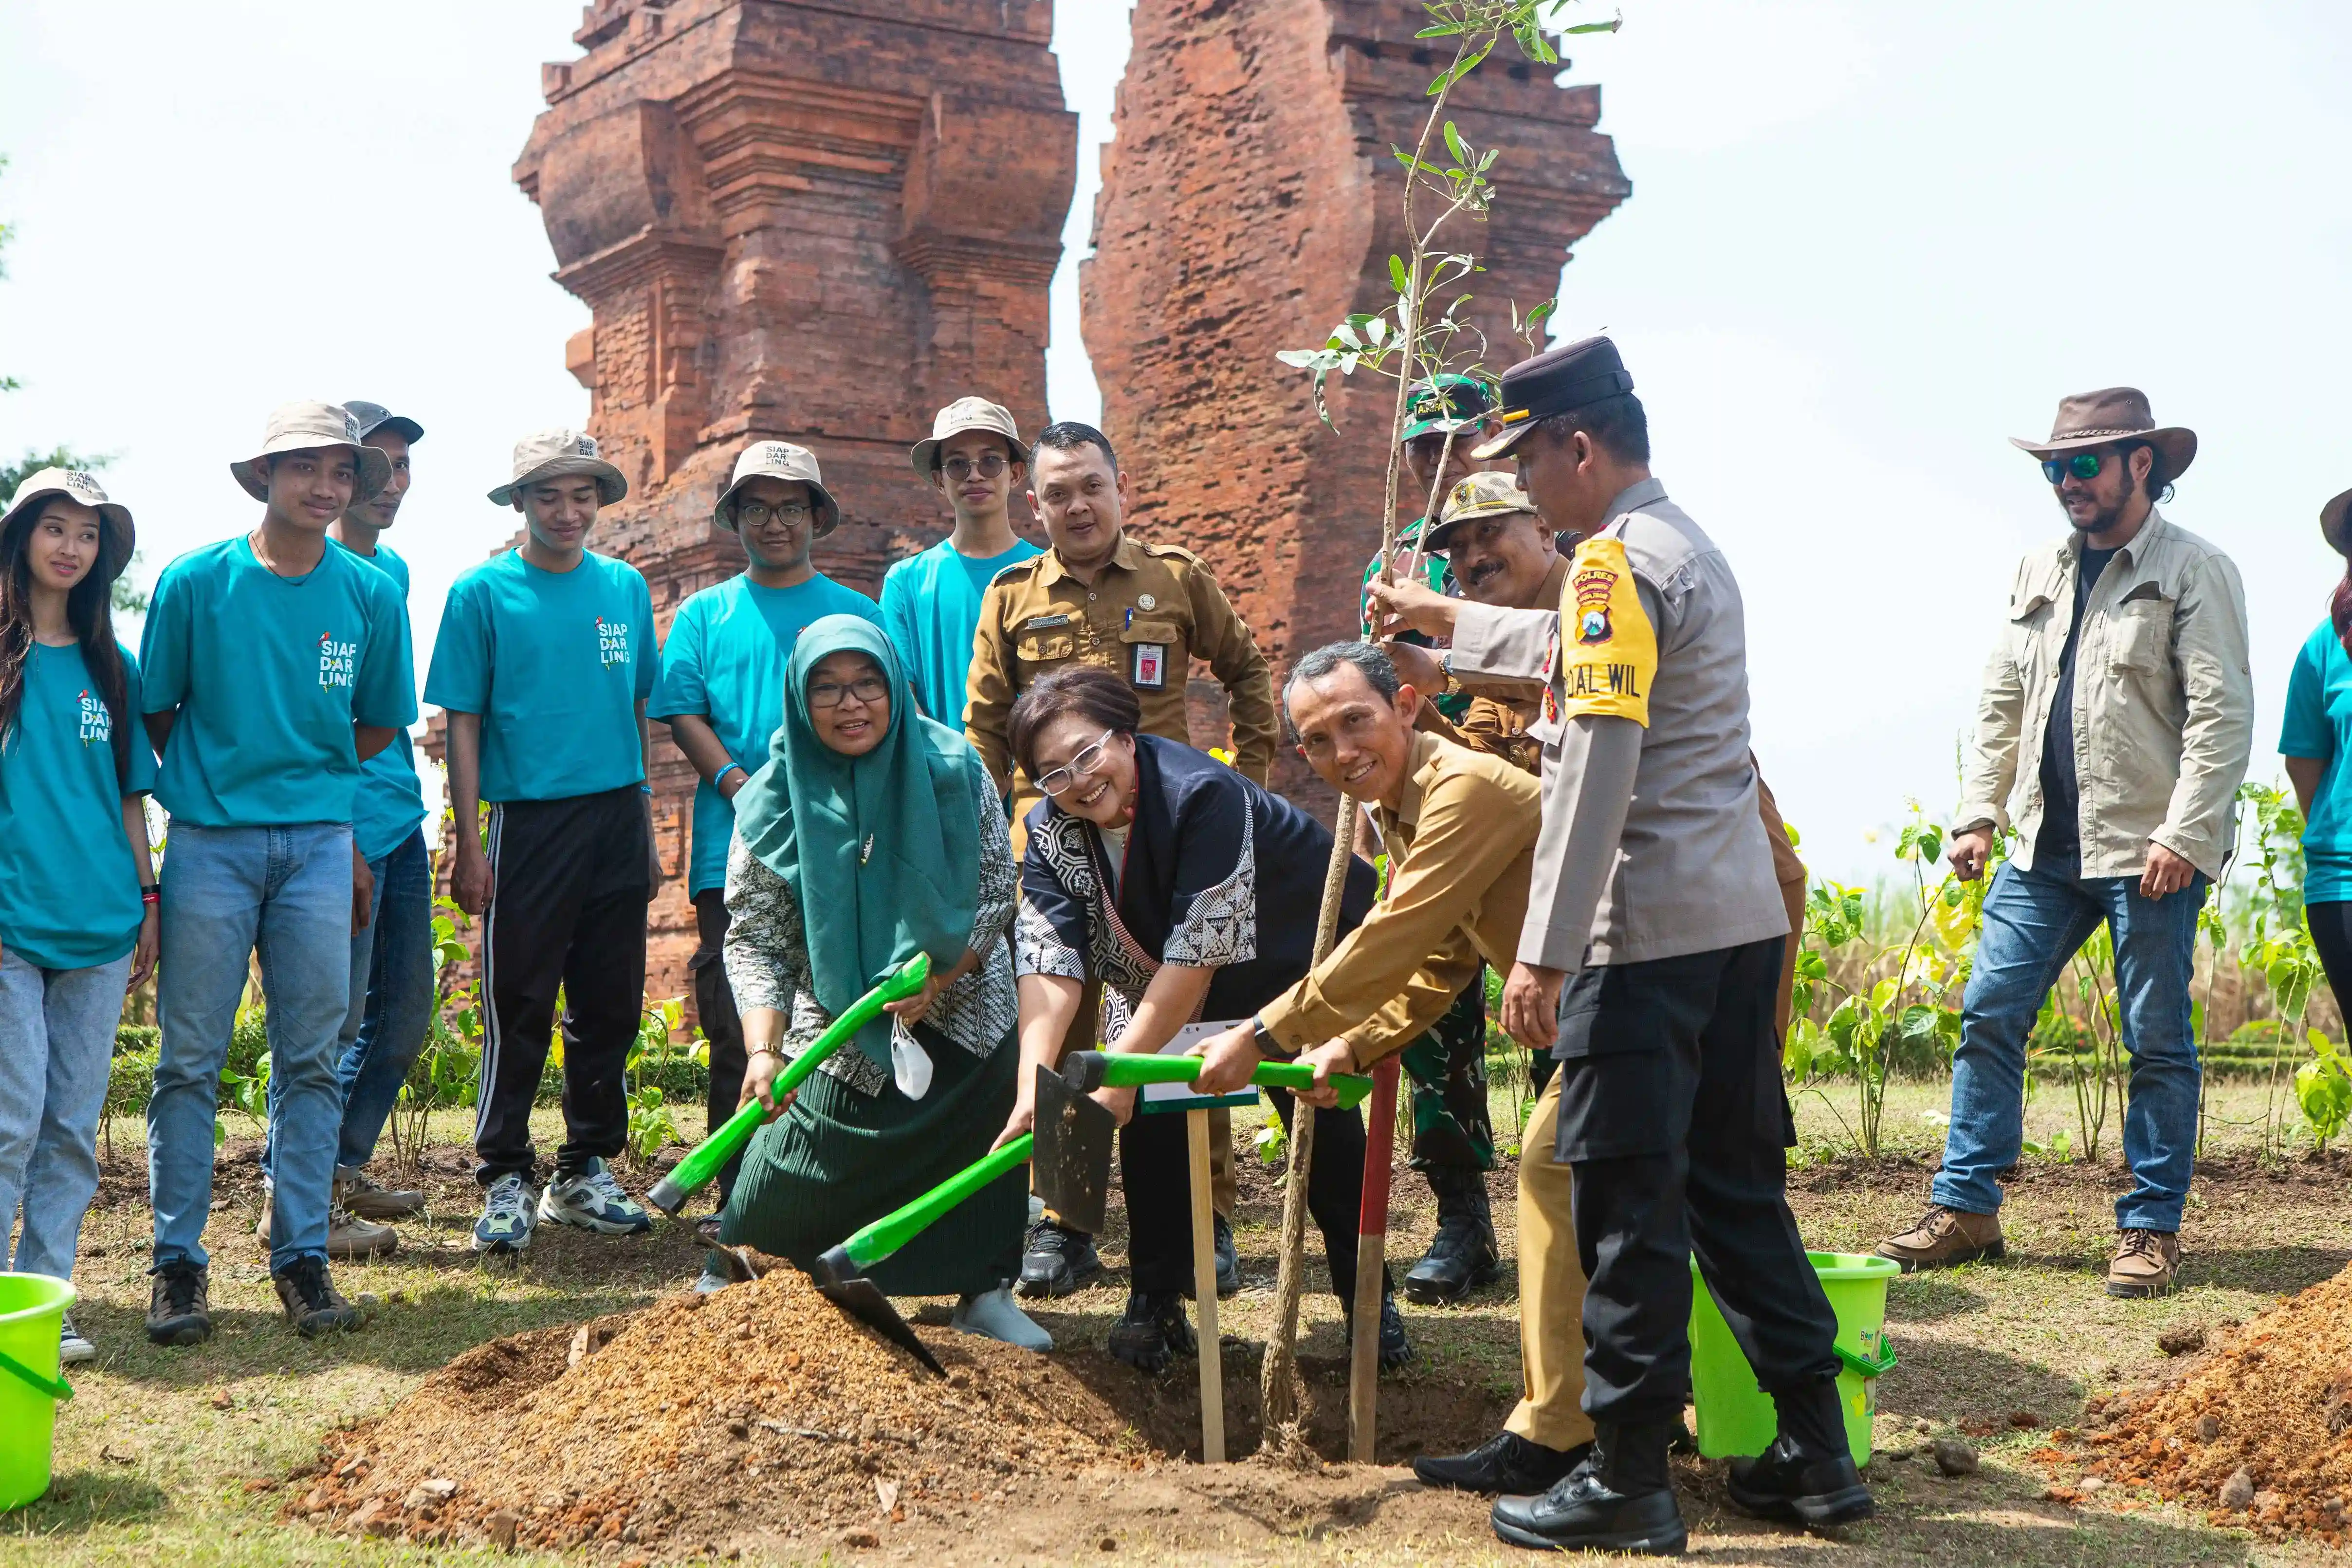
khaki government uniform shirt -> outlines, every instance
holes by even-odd
[[[1543,742],[1543,822],[1518,958],[1533,965],[1571,972],[1589,964],[1622,964],[1727,948],[1790,931],[1760,813],[1748,722],[1743,604],[1723,553],[1652,479],[1630,487],[1612,500],[1602,530],[1622,541],[1641,607],[1654,633],[1657,654],[1645,727],[1627,718],[1542,719],[1529,731]],[[1555,705],[1567,701],[1559,651],[1559,611],[1507,609],[1469,602],[1458,615],[1451,662],[1461,672],[1549,682]]]
[[[1226,691],[1236,768],[1261,786],[1266,782],[1278,735],[1270,668],[1245,625],[1198,555],[1179,546],[1145,542],[1125,534],[1091,586],[1073,575],[1053,551],[1007,567],[994,577],[983,595],[968,680],[967,734],[998,784],[1013,795],[1016,825],[1041,795],[1013,765],[1009,744],[1009,713],[1016,698],[1046,671],[1073,663],[1117,671],[1135,689],[1142,706],[1142,732],[1190,744],[1186,691],[1192,660],[1204,660]]]
[[[2086,604],[2076,649],[2073,743],[2080,792],[2081,876],[2140,877],[2151,841],[2163,844],[2216,881],[2234,837],[2234,794],[2247,769],[2252,742],[2252,698],[2244,595],[2235,565],[2212,545],[2152,512],[2137,534],[2111,559]],[[2043,811],[2040,762],[2072,614],[2083,536],[2078,532],[2025,556],[2016,571],[2003,628],[1986,668],[1974,731],[1964,759],[1956,830],[1990,824],[2017,830],[2010,853],[2021,868],[2030,868]]]
[[[1422,733],[1413,737],[1409,780],[1395,813],[1371,808],[1389,860],[1386,889],[1365,919],[1307,976],[1258,1012],[1259,1020],[1284,1047],[1297,1052],[1344,1037],[1360,1067],[1403,1047],[1445,1014],[1485,962],[1507,970],[1522,928],[1542,806],[1537,782],[1507,761]]]

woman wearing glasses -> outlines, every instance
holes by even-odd
[[[1191,746],[1142,733],[1136,693],[1112,671],[1076,666],[1047,672],[1013,706],[1009,739],[1017,762],[1047,796],[1029,814],[1016,937],[1022,1063],[1015,1106],[1000,1142],[1031,1130],[1035,1066],[1055,1067],[1087,984],[1101,983],[1110,1051],[1158,1053],[1190,1022],[1246,1018],[1307,972],[1331,844],[1329,832],[1301,810]],[[1097,1095],[1121,1122],[1120,1152],[1129,1229],[1130,1301],[1108,1344],[1117,1358],[1154,1373],[1196,1345],[1181,1303],[1192,1280],[1189,1190],[1181,1118],[1136,1114],[1135,1090],[1105,1089]],[[1309,1198],[1344,1313],[1350,1305],[1365,1134],[1357,1111],[1318,1110]],[[1371,868],[1359,859],[1349,871],[1340,929],[1352,929],[1372,905],[1377,885]],[[1393,1366],[1412,1354],[1393,1304],[1384,1297],[1380,1330],[1381,1363]],[[1286,1127],[1294,1110],[1288,1095],[1274,1093]]]
[[[1005,934],[1016,884],[1003,808],[982,765],[960,734],[920,715],[887,637],[862,617],[831,615],[803,632],[787,671],[783,714],[766,763],[733,797],[736,826],[728,865],[725,961],[748,1048],[742,1102],[790,1110],[754,1136],[720,1222],[720,1239],[812,1264],[822,1251],[983,1156],[1013,1099],[1015,994]],[[954,1327],[1034,1350],[1051,1349],[1051,1338],[1015,1307],[1006,1284],[1019,1267],[1027,1183],[1016,1170],[961,1205],[871,1272],[891,1294],[958,1295]],[[930,954],[932,980],[835,1053],[781,1106],[772,1089],[783,1067],[882,976],[919,952]]]

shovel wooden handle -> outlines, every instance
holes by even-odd
[[[795,1090],[817,1067],[882,1012],[886,1005],[919,994],[930,975],[929,955],[919,952],[859,998],[786,1067],[772,1085],[771,1096],[779,1099]],[[771,1114],[757,1099],[743,1105],[647,1193],[647,1200],[674,1218],[690,1195],[715,1177],[722,1166],[740,1151]]]
[[[1064,1058],[1063,1074],[1075,1088],[1087,1093],[1102,1087],[1125,1088],[1164,1082],[1189,1083],[1197,1078],[1203,1061],[1194,1057],[1077,1051]],[[1253,1071],[1251,1083],[1297,1091],[1315,1088],[1314,1068],[1294,1062],[1264,1062]],[[1328,1081],[1339,1092],[1339,1109],[1353,1109],[1370,1094],[1374,1079],[1358,1074],[1331,1074]]]

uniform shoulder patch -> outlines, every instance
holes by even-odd
[[[1563,589],[1559,615],[1560,711],[1565,715],[1588,714],[1630,718],[1647,728],[1650,688],[1658,665],[1655,631],[1642,605],[1622,540],[1602,535],[1579,543]]]
[[[1147,553],[1164,559],[1179,559],[1196,565],[1202,564],[1202,558],[1195,552],[1183,546],[1170,543],[1149,542],[1139,542]]]
[[[991,577],[990,584],[991,587],[1033,574],[1042,563],[1049,558],[1048,554],[1042,553],[1010,564],[1001,569]]]

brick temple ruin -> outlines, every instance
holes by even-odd
[[[593,324],[565,346],[566,364],[592,392],[590,427],[631,480],[632,495],[601,520],[595,544],[645,571],[663,629],[686,596],[741,569],[740,546],[709,520],[735,454],[749,438],[782,437],[816,450],[845,521],[815,551],[822,570],[871,594],[888,563],[944,536],[950,511],[905,460],[938,405],[971,392],[1005,403],[1027,432],[1045,423],[1047,296],[1074,184],[1076,124],[1062,96],[1046,0],[595,0],[573,37],[583,56],[541,68],[546,101],[513,174],[541,210],[562,285],[591,306]],[[1412,141],[1433,70],[1416,0],[1139,0],[1083,284],[1085,339],[1101,384],[1105,424],[1137,489],[1137,531],[1202,552],[1276,659],[1353,629],[1358,574],[1378,538],[1387,402],[1365,387],[1335,398],[1343,435],[1317,426],[1305,378],[1273,360],[1276,349],[1318,343],[1336,320],[1387,298],[1386,256],[1401,248],[1391,143]],[[1461,242],[1483,255],[1477,321],[1509,361],[1508,310],[1550,297],[1569,248],[1630,194],[1599,120],[1599,94],[1499,56],[1456,93],[1463,133],[1503,151],[1493,221]],[[649,996],[684,995],[695,933],[683,880],[694,774],[666,738],[656,743],[656,826],[666,880],[653,906]],[[1214,685],[1195,681],[1196,741],[1222,737]]]

